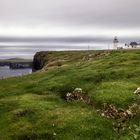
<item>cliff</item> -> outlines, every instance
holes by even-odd
[[[33,62],[33,68],[32,66],[33,72],[34,72],[43,68],[48,61],[48,52],[37,52],[34,57]]]
[[[51,67],[58,67],[62,66],[67,65],[70,63],[74,63],[78,61],[83,61],[81,60],[85,61],[85,60],[101,58],[105,57],[111,54],[113,52],[111,51],[44,51],[40,52],[37,52],[34,57],[33,62],[33,72],[43,69],[46,70],[50,68]]]
[[[48,68],[53,67],[59,67],[67,63],[68,62],[72,62],[80,58],[81,56],[82,55],[88,53],[85,51],[59,51],[60,52],[56,51],[43,51],[41,52],[37,52],[34,57],[33,62],[33,72],[43,69],[47,70]]]
[[[43,51],[41,52],[37,52],[34,57],[33,62],[33,72],[43,69],[47,70],[48,68],[56,66],[60,66],[64,64],[66,61],[70,60],[70,55],[73,53],[71,52],[72,53],[64,52],[48,51]]]

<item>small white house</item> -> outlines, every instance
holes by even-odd
[[[124,45],[128,47],[127,48],[133,49],[137,49],[140,48],[140,43],[134,42],[129,43],[131,44],[126,44]]]

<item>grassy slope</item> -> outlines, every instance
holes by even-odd
[[[27,76],[16,78],[11,78],[3,80],[0,80],[0,139],[4,140],[17,139],[26,139],[24,140],[33,139],[45,139],[52,140],[50,139],[71,140],[89,140],[95,139],[100,140],[123,139],[121,140],[133,139],[129,132],[123,135],[118,136],[118,135],[113,129],[111,120],[102,117],[96,113],[96,109],[99,109],[104,102],[113,103],[120,107],[124,108],[130,103],[134,102],[134,96],[133,91],[140,86],[140,50],[133,50],[129,51],[119,51],[111,52],[107,57],[99,57],[89,60],[85,60],[81,59],[84,55],[89,54],[97,53],[97,51],[77,52],[50,52],[49,57],[55,60],[60,59],[67,60],[62,63],[62,67],[57,67],[54,62],[52,67],[51,67],[45,72],[38,72]],[[88,106],[81,103],[67,103],[63,98],[66,93],[72,91],[75,87],[80,87],[89,95],[94,99],[94,107]],[[135,123],[140,126],[140,120],[138,115],[131,124]]]

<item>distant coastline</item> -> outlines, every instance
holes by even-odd
[[[2,60],[1,58],[0,62],[0,66],[9,66],[10,69],[21,69],[28,68],[32,68],[32,60],[28,59],[16,58],[13,58],[9,59],[4,59]]]

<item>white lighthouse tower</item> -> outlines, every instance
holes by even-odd
[[[119,42],[117,36],[115,36],[113,41],[114,47],[114,49],[117,49],[118,48],[118,44]]]

